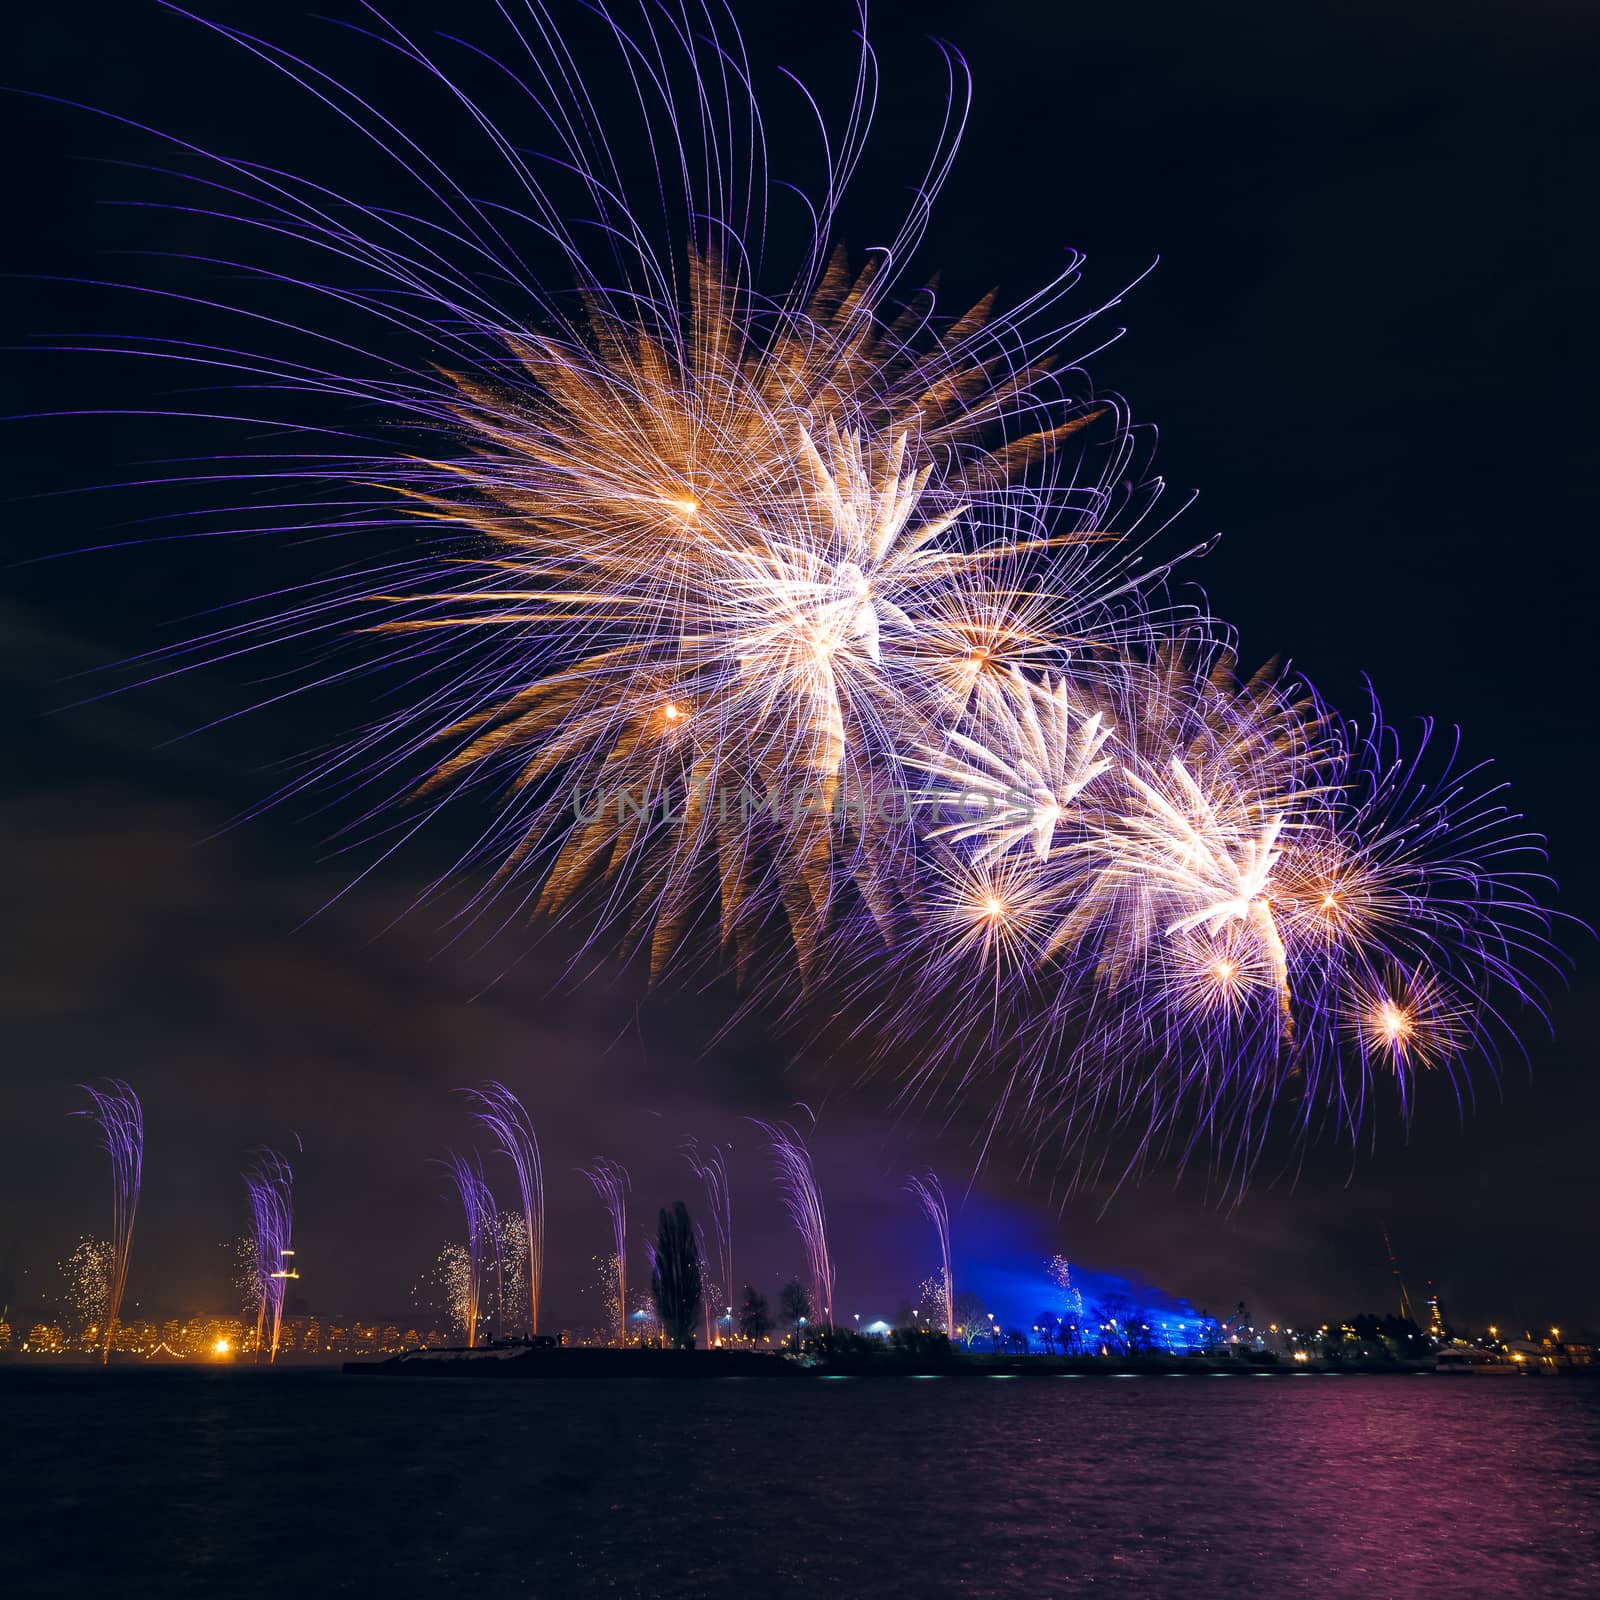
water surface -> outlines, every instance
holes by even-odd
[[[640,1382],[367,1381],[318,1370],[51,1371],[0,1369],[0,1423],[7,1439],[0,1591],[8,1596],[336,1595],[897,1596],[1119,1594],[1600,1595],[1600,1385],[1537,1380],[1305,1377]]]

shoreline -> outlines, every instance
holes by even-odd
[[[342,1364],[347,1376],[415,1379],[480,1377],[491,1381],[586,1381],[615,1378],[694,1381],[758,1378],[786,1381],[858,1379],[1010,1379],[1176,1377],[1247,1378],[1351,1377],[1356,1376],[1496,1379],[1510,1381],[1600,1377],[1600,1369],[1579,1368],[1545,1371],[1497,1368],[1480,1372],[1438,1369],[1431,1363],[1338,1364],[1322,1362],[1255,1362],[1223,1357],[1096,1357],[960,1355],[937,1363],[884,1355],[802,1363],[775,1353],[747,1351],[677,1351],[582,1348],[528,1351],[431,1351]]]
[[[934,1363],[885,1355],[804,1363],[768,1351],[676,1351],[583,1347],[528,1351],[432,1349],[370,1359],[290,1358],[271,1365],[201,1357],[150,1362],[138,1357],[114,1358],[108,1367],[96,1360],[60,1357],[0,1358],[0,1382],[15,1375],[52,1373],[82,1377],[93,1373],[324,1374],[363,1378],[581,1383],[600,1381],[700,1382],[757,1381],[785,1383],[850,1380],[1009,1380],[1171,1378],[1416,1378],[1493,1380],[1497,1383],[1600,1382],[1600,1367],[1464,1370],[1439,1370],[1430,1363],[1253,1362],[1223,1357],[1139,1357],[1115,1358],[973,1354]]]

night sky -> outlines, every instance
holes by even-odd
[[[1030,291],[1076,247],[1090,258],[1075,309],[1086,313],[1160,262],[1099,329],[1128,329],[1091,367],[1159,436],[1171,507],[1199,490],[1165,547],[1225,536],[1190,576],[1240,633],[1245,662],[1288,656],[1338,705],[1358,710],[1366,673],[1396,722],[1427,712],[1463,726],[1468,754],[1493,757],[1519,808],[1549,836],[1563,911],[1593,921],[1600,884],[1593,857],[1596,568],[1587,466],[1594,436],[1591,205],[1595,26],[1582,7],[1562,4],[880,4],[871,19],[884,77],[878,135],[845,221],[857,247],[900,211],[944,92],[931,32],[957,44],[977,78],[973,125],[918,265],[943,271],[945,302]],[[551,1212],[547,1299],[559,1322],[595,1321],[590,1284],[607,1225],[575,1166],[604,1153],[633,1169],[636,1242],[660,1202],[699,1199],[676,1148],[685,1134],[731,1144],[739,1270],[770,1290],[801,1269],[747,1117],[809,1104],[847,1311],[888,1315],[934,1264],[903,1176],[931,1162],[958,1192],[975,1156],[976,1117],[898,1117],[884,1082],[855,1087],[860,1061],[803,1059],[752,1022],[719,1039],[720,993],[641,999],[631,978],[601,969],[577,987],[553,987],[559,954],[528,936],[477,954],[448,944],[444,907],[401,915],[440,864],[425,847],[350,890],[351,864],[328,851],[329,818],[278,809],[226,830],[298,752],[364,712],[326,697],[186,735],[262,696],[262,686],[218,669],[67,710],[79,698],[127,681],[107,664],[194,629],[188,617],[316,558],[276,548],[159,547],[41,560],[149,534],[161,493],[64,493],[150,473],[144,462],[184,450],[167,425],[88,418],[7,425],[0,439],[8,490],[3,669],[7,713],[5,1047],[0,1073],[0,1299],[39,1305],[77,1237],[105,1230],[110,1198],[90,1128],[67,1119],[79,1080],[115,1072],[145,1098],[148,1162],[125,1313],[225,1306],[226,1242],[245,1226],[240,1167],[249,1146],[300,1139],[296,1230],[315,1309],[396,1317],[457,1220],[433,1158],[471,1138],[454,1086],[497,1075],[524,1094],[544,1140]],[[1393,1306],[1380,1229],[1387,1222],[1414,1298],[1431,1282],[1461,1317],[1521,1326],[1596,1324],[1597,963],[1593,941],[1569,926],[1572,987],[1552,993],[1555,1042],[1524,1018],[1531,1073],[1512,1057],[1463,1120],[1443,1079],[1424,1082],[1413,1129],[1381,1120],[1373,1149],[1313,1148],[1293,1181],[1264,1179],[1230,1212],[1195,1174],[1069,1198],[1014,1176],[1027,1151],[1000,1148],[957,1225],[957,1260],[1063,1251],[1089,1266],[1143,1277],[1196,1304],[1288,1320]],[[361,170],[285,86],[202,30],[149,6],[84,2],[14,23],[8,80],[346,182]],[[171,247],[155,214],[107,207],[138,192],[154,147],[79,111],[9,99],[11,274],[140,277],[141,258],[109,253]],[[775,66],[838,93],[852,69],[847,6],[743,8],[769,122],[801,111]],[[7,358],[1,411],[134,407],[185,382],[115,358],[33,352]],[[5,341],[151,326],[146,309],[93,290],[29,281],[7,286]],[[319,59],[364,59],[293,6],[221,3],[201,10],[315,45]],[[470,38],[477,5],[389,5],[411,26],[443,12]]]

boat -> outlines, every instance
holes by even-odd
[[[1434,1370],[1438,1373],[1460,1375],[1506,1377],[1517,1377],[1524,1369],[1521,1364],[1508,1360],[1501,1352],[1468,1347],[1448,1347],[1437,1352]]]

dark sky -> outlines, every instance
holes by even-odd
[[[1104,326],[1129,330],[1092,368],[1161,434],[1158,465],[1177,499],[1201,491],[1174,537],[1225,536],[1197,574],[1248,659],[1288,655],[1336,701],[1353,706],[1369,673],[1392,716],[1458,720],[1550,842],[1565,911],[1593,920],[1600,878],[1583,842],[1593,832],[1596,567],[1587,477],[1594,436],[1591,193],[1595,25],[1580,5],[1076,6],[998,0],[982,6],[880,4],[871,22],[885,77],[878,138],[847,223],[897,206],[942,93],[929,32],[955,41],[977,77],[974,123],[923,252],[951,295],[1027,292],[1076,247],[1089,255],[1082,311],[1161,262]],[[328,820],[278,811],[216,834],[321,727],[282,711],[172,742],[260,693],[219,671],[74,710],[79,674],[170,637],[291,551],[145,550],[41,562],[37,558],[136,536],[155,499],[58,492],[129,477],[172,448],[171,428],[86,419],[8,426],[0,440],[9,504],[3,695],[11,726],[0,1137],[0,1292],[34,1303],[77,1236],[106,1226],[104,1163],[72,1109],[74,1082],[107,1072],[129,1076],[146,1098],[149,1159],[130,1295],[150,1305],[221,1303],[223,1241],[244,1224],[238,1169],[249,1145],[302,1135],[297,1214],[308,1290],[318,1308],[397,1314],[453,1223],[432,1157],[470,1137],[453,1086],[497,1074],[524,1092],[543,1133],[551,1181],[551,1304],[579,1322],[604,1224],[573,1166],[600,1152],[633,1166],[638,1218],[687,1189],[675,1149],[684,1133],[732,1141],[742,1274],[770,1286],[799,1267],[743,1114],[778,1114],[799,1098],[822,1112],[816,1144],[841,1258],[842,1297],[888,1312],[932,1264],[902,1176],[931,1160],[954,1181],[971,1165],[970,1128],[896,1119],[851,1060],[802,1062],[754,1026],[712,1043],[705,997],[650,1002],[608,974],[555,993],[540,950],[492,984],[516,949],[475,957],[448,947],[436,915],[393,920],[438,861],[407,860],[312,919],[351,875],[324,847]],[[1445,1084],[1426,1083],[1413,1129],[1381,1124],[1374,1151],[1313,1150],[1296,1184],[1259,1185],[1230,1213],[1192,1179],[1058,1201],[1010,1176],[1020,1152],[1002,1151],[970,1216],[1015,1213],[996,1239],[1148,1278],[1196,1302],[1301,1318],[1390,1303],[1379,1225],[1387,1221],[1414,1293],[1429,1279],[1462,1315],[1513,1325],[1600,1323],[1593,1142],[1599,1116],[1596,951],[1574,930],[1575,979],[1554,997],[1555,1042],[1525,1026],[1532,1073],[1514,1061],[1463,1121]],[[300,168],[359,173],[271,77],[199,30],[150,6],[86,2],[17,24],[10,80]],[[84,114],[18,100],[8,104],[12,273],[139,277],[141,264],[106,252],[167,245],[160,223],[103,204],[143,191],[122,160],[150,160],[154,148]],[[769,117],[792,112],[776,63],[812,82],[848,82],[850,11],[826,4],[746,10]],[[0,411],[146,404],[156,380],[127,361],[36,353],[8,359]],[[6,291],[8,337],[146,327],[140,308],[83,290],[23,282]],[[209,8],[345,58],[350,46],[276,4]],[[412,4],[387,9],[474,36],[475,5]],[[957,1254],[981,1255],[990,1224],[973,1222]]]

